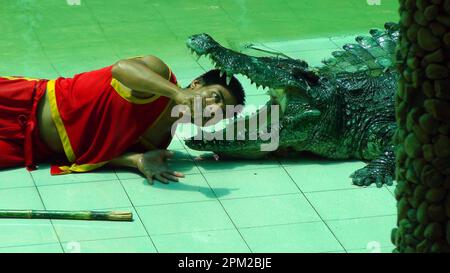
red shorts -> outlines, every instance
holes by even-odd
[[[33,80],[16,77],[0,77],[0,168],[26,166],[29,171],[35,169],[36,162],[50,157],[53,153],[42,141],[39,136],[36,114],[39,101],[45,93],[47,80]]]

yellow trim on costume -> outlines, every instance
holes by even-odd
[[[50,105],[52,118],[54,122],[61,140],[66,155],[69,162],[74,162],[76,159],[71,143],[65,128],[58,109],[55,92],[55,80],[51,80],[47,82],[47,92]]]
[[[111,85],[114,89],[121,97],[129,102],[136,104],[146,104],[154,101],[160,97],[160,96],[153,95],[152,97],[146,98],[139,98],[135,96],[132,95],[132,90],[129,88],[120,83],[117,79],[113,78],[112,77],[111,84]]]
[[[155,95],[154,95],[148,98],[140,98],[132,95],[132,90],[121,83],[117,79],[113,78],[112,77],[111,85],[118,94],[123,98],[129,102],[136,104],[146,104],[152,102],[158,98],[161,96]],[[169,82],[172,78],[172,70],[165,64],[169,71],[169,76],[168,80]],[[137,56],[129,58],[127,59],[131,59],[142,58],[143,56],[142,54],[141,56]]]
[[[55,90],[55,80],[50,80],[47,84],[47,91],[48,97],[50,104],[52,118],[55,124],[63,146],[66,155],[69,162],[75,162],[76,158],[69,138],[60,115],[56,99]],[[107,161],[93,164],[83,164],[79,165],[75,163],[69,166],[59,166],[59,169],[63,172],[59,174],[66,174],[74,172],[87,172],[98,168],[103,166],[109,162]]]
[[[170,68],[166,65],[167,69],[168,67],[169,72],[169,76],[168,81],[170,81],[172,77],[172,72]]]
[[[66,130],[63,122],[61,118],[56,99],[56,95],[55,80],[51,80],[47,82],[47,92],[50,105],[52,118],[54,122],[61,140],[67,158],[70,163],[75,162],[76,158]],[[61,171],[60,175],[65,174],[69,174],[75,172],[87,172],[101,167],[107,164],[110,161],[99,162],[101,163],[89,164],[83,164],[79,165],[75,163],[69,166],[57,166]],[[154,96],[148,99],[143,99],[132,97],[129,97],[133,103],[148,103],[160,97],[158,96]],[[161,113],[153,123],[150,128],[160,120],[168,108],[171,103],[169,101]],[[117,81],[118,84],[120,84],[117,90],[113,83],[115,80],[114,78],[111,84],[116,91],[125,99],[127,99],[121,94],[119,90],[123,91],[122,85]],[[146,140],[143,141],[147,142],[144,144],[151,145],[153,149],[155,146]],[[129,95],[131,96],[131,91],[129,88]]]
[[[145,55],[138,55],[140,56],[136,56],[128,58],[128,59],[132,59],[141,58]]]
[[[59,169],[63,172],[59,174],[67,174],[75,172],[87,172],[101,167],[108,163],[110,161],[106,161],[104,162],[93,164],[84,164],[80,165],[76,164],[75,163],[70,166],[59,166]]]
[[[39,79],[33,78],[22,77],[16,76],[0,76],[0,78],[4,78],[10,80],[19,80],[34,81],[39,81]]]

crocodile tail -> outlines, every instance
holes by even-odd
[[[385,24],[385,30],[373,29],[369,30],[370,36],[357,36],[354,40],[358,43],[347,44],[343,46],[343,51],[336,51],[332,53],[333,57],[323,61],[324,65],[323,67],[319,68],[320,74],[326,75],[329,74],[354,73],[364,73],[371,76],[376,76],[388,70],[394,69],[395,62],[394,62],[396,46],[399,38],[399,24],[389,22]]]

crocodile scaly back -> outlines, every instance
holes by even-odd
[[[396,47],[399,37],[399,26],[395,23],[385,23],[385,30],[373,29],[370,30],[370,36],[357,36],[354,40],[358,43],[352,44],[347,44],[343,46],[344,51],[336,51],[332,53],[333,57],[322,61],[325,65],[319,68],[319,73],[323,76],[329,76],[339,74],[351,74],[355,73],[373,76],[377,76],[389,70],[395,70],[395,53]]]

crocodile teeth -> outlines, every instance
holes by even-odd
[[[226,82],[228,86],[230,84],[232,77],[232,75],[227,74]]]
[[[224,70],[220,70],[220,78],[222,78],[226,73]]]

